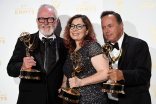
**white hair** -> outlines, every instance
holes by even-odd
[[[56,18],[58,18],[57,12],[54,6],[52,5],[47,4],[43,4],[43,6],[42,4],[38,10],[37,16],[38,16],[39,10],[43,8],[52,8],[54,11]]]

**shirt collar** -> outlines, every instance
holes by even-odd
[[[45,37],[39,30],[39,37],[41,41],[43,36],[45,38],[46,38],[48,37]],[[56,37],[54,33],[53,35],[48,38],[54,38],[53,39],[53,41]]]

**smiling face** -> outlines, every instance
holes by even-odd
[[[88,33],[88,31],[86,27],[87,26],[83,26],[81,30],[80,28],[79,31],[76,27],[76,26],[75,27],[74,29],[70,28],[70,37],[77,42],[82,42],[85,37]],[[86,25],[84,23],[81,18],[76,18],[72,21],[71,25],[75,25],[81,24],[84,25]]]
[[[119,23],[121,24],[119,25],[115,16],[110,14],[111,15],[107,15],[103,17],[101,22],[102,28],[103,33],[105,38],[109,41],[113,43],[115,43],[119,40],[123,33],[123,23]]]
[[[42,34],[46,36],[47,37],[51,36],[53,33],[58,23],[58,21],[54,20],[54,22],[53,23],[49,23],[46,18],[45,22],[44,20],[44,23],[39,23],[38,19],[36,19],[37,25],[38,23],[38,28]],[[54,11],[52,8],[46,7],[48,8],[41,8],[38,13],[38,18],[42,18],[40,17],[45,18],[52,17],[56,18]]]

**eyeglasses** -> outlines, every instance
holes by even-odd
[[[76,24],[78,25],[70,24],[69,25],[70,29],[72,29],[72,31],[75,27],[79,30],[80,30],[84,27],[82,26],[87,26],[83,24]]]
[[[44,23],[46,19],[48,23],[53,23],[55,19],[56,20],[58,18],[50,17],[46,18],[40,17],[38,19],[39,23]]]

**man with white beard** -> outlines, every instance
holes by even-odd
[[[63,76],[62,68],[65,61],[65,60],[67,53],[63,43],[63,39],[55,35],[54,32],[59,21],[56,10],[53,6],[45,4],[43,6],[42,4],[38,10],[37,18],[36,20],[38,27],[39,31],[37,33],[31,34],[31,38],[30,43],[34,44],[35,48],[33,51],[29,51],[30,53],[30,57],[26,57],[26,47],[24,43],[19,38],[17,42],[12,56],[9,62],[7,67],[8,75],[12,77],[18,77],[20,74],[20,70],[28,70],[35,69],[39,71],[40,71],[41,75],[40,76],[41,80],[37,80],[27,79],[21,78],[19,88],[19,94],[17,102],[17,104],[62,104],[62,100],[58,96],[58,89],[61,87]]]

